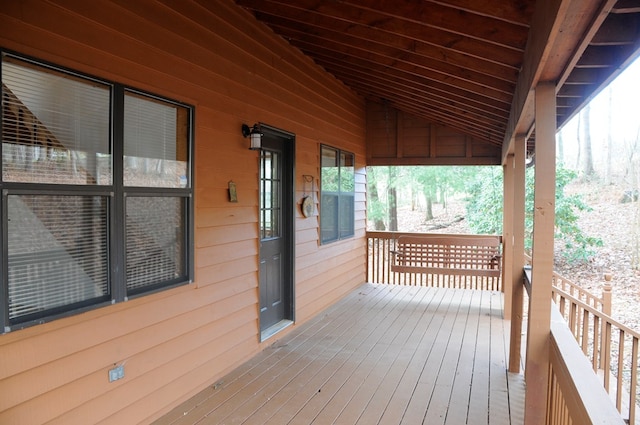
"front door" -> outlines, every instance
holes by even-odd
[[[289,324],[293,322],[293,213],[294,209],[293,194],[293,155],[294,141],[291,135],[262,127],[263,135],[263,148],[260,154],[260,267],[259,271],[260,299],[260,320],[261,340],[264,340]]]

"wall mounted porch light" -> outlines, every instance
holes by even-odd
[[[255,123],[251,129],[247,124],[242,124],[242,133],[244,138],[250,137],[250,145],[249,149],[254,150],[260,150],[262,147],[261,139],[262,141],[262,135],[259,124]]]

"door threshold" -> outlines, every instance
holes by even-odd
[[[261,332],[260,343],[268,339],[274,335],[288,327],[294,323],[293,321],[284,319],[273,325]]]

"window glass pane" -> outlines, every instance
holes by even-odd
[[[48,69],[5,56],[2,63],[2,97],[3,149],[2,160],[4,181],[100,185],[111,185],[112,179],[110,132],[110,86]]]
[[[354,235],[354,196],[352,195],[342,193],[340,199],[339,213],[340,233],[340,238]]]
[[[261,180],[260,184],[261,188],[260,210],[260,234],[262,239],[266,239],[281,236],[280,216],[281,184],[279,177],[279,169],[280,153],[272,151],[266,150],[261,150]]]
[[[185,216],[185,199],[176,197],[136,197],[128,196],[126,200],[126,283],[128,293],[144,290],[146,287],[186,277],[185,256]]]
[[[169,103],[132,93],[126,93],[124,104],[124,182],[126,186],[183,188],[189,187],[188,174],[188,109]]]
[[[321,197],[321,208],[320,221],[322,242],[327,242],[336,240],[339,238],[338,227],[338,196],[335,194],[327,194],[323,193]]]
[[[320,215],[321,239],[323,243],[337,240],[354,235],[354,211],[355,163],[353,154],[335,149],[323,146],[321,150],[321,196]]]
[[[337,150],[325,147],[322,147],[322,156],[321,160],[322,164],[321,169],[321,187],[323,192],[334,192],[339,190],[339,178],[338,155]]]
[[[16,322],[60,310],[70,309],[86,301],[108,296],[107,269],[107,198],[98,196],[18,195],[8,195],[8,271],[9,319]]]
[[[355,185],[355,177],[354,158],[354,154],[349,154],[341,153],[340,183],[340,192],[346,192],[353,193]]]

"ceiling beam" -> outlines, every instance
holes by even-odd
[[[521,73],[517,84],[509,120],[503,142],[503,162],[508,154],[513,152],[513,145],[516,135],[530,133],[534,124],[533,101],[533,90],[539,81],[547,81],[554,82],[558,88],[562,85],[579,59],[614,4],[617,0],[608,0],[603,3],[579,0],[538,0],[533,17]]]

